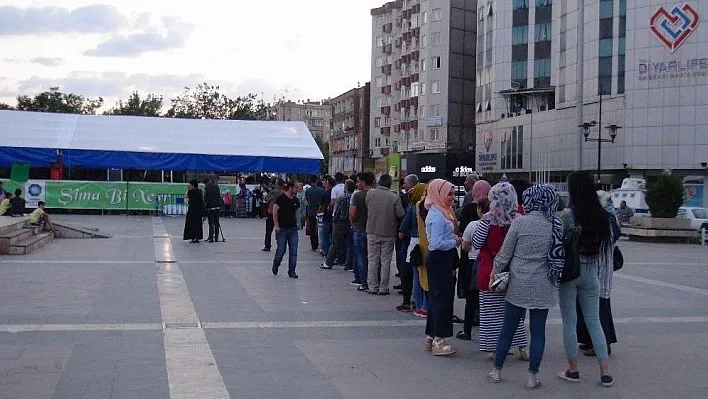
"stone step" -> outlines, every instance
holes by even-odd
[[[21,241],[27,240],[34,235],[33,231],[30,229],[21,228],[10,232],[0,234],[0,254],[7,253],[9,247]]]
[[[54,232],[45,232],[31,237],[27,239],[10,246],[7,253],[9,255],[25,255],[30,253],[40,248],[49,242],[53,240],[54,236]]]
[[[0,219],[0,235],[2,235],[13,232],[13,231],[21,229],[25,225],[29,219],[29,217],[18,217],[2,216]]]

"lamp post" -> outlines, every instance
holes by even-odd
[[[610,133],[610,139],[602,138],[602,91],[600,95],[599,114],[599,122],[593,121],[584,123],[578,126],[584,129],[584,142],[598,142],[597,183],[600,184],[601,174],[601,159],[602,143],[614,143],[617,136],[617,131],[622,128],[614,123],[605,127]],[[598,138],[589,138],[590,128],[598,125]]]

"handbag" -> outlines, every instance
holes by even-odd
[[[500,293],[506,292],[509,284],[510,272],[502,272],[495,274],[492,283],[490,284],[490,288],[493,292]]]
[[[615,246],[613,250],[613,271],[617,271],[623,268],[624,261],[623,255],[619,247]]]
[[[574,226],[567,230],[564,236],[563,244],[565,252],[565,261],[561,277],[561,283],[570,282],[580,277],[580,257],[579,248],[581,228],[574,225]]]
[[[312,227],[310,222],[310,218],[308,216],[305,221],[305,235],[307,236],[311,236],[312,232]]]

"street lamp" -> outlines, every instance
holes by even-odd
[[[601,153],[602,143],[614,143],[616,139],[618,133],[617,132],[621,127],[615,124],[607,125],[609,126],[604,127],[609,130],[610,134],[610,139],[602,138],[602,129],[598,128],[598,138],[589,138],[590,128],[597,126],[601,126],[599,122],[593,121],[584,123],[578,126],[584,129],[584,142],[598,142],[598,154],[597,177],[597,181],[598,185],[600,184],[601,170]]]

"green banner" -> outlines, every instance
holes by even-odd
[[[188,188],[186,183],[89,182],[79,181],[72,181],[30,180],[23,186],[11,181],[5,181],[7,191],[22,188],[27,200],[29,208],[35,207],[38,201],[45,201],[47,208],[80,209],[131,210],[154,210],[158,204],[166,204],[175,203],[176,198],[185,196]],[[223,195],[227,190],[234,196],[238,191],[238,185],[219,185]]]

